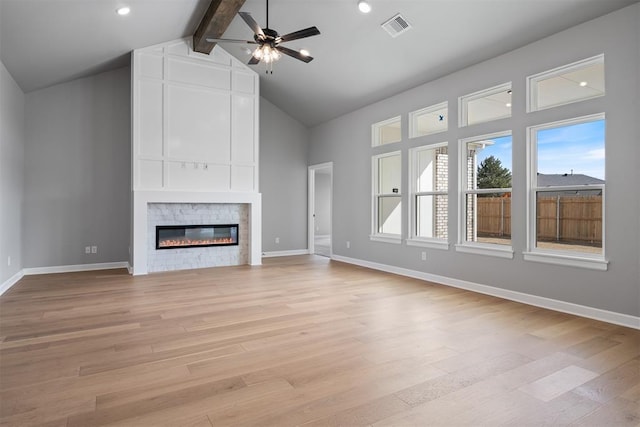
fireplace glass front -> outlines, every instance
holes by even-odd
[[[156,249],[168,249],[183,248],[238,245],[238,224],[231,224],[219,225],[182,225],[156,226]]]

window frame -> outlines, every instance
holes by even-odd
[[[509,115],[489,120],[468,124],[468,102],[479,99],[505,91],[512,91],[512,81],[501,84],[475,92],[469,94],[463,95],[458,98],[458,113],[459,111],[458,123],[460,128],[470,126],[506,119],[512,117],[512,111],[511,109]],[[512,105],[508,108],[512,109]],[[513,104],[512,100],[511,104]]]
[[[466,240],[467,221],[467,216],[466,199],[468,194],[512,193],[513,196],[513,186],[510,188],[480,189],[470,190],[466,188],[467,176],[467,144],[472,142],[503,137],[507,136],[511,136],[513,141],[513,132],[509,130],[464,138],[459,140],[458,145],[458,226],[458,239],[454,249],[459,252],[469,253],[513,259],[514,254],[512,241],[510,245],[503,245],[491,243],[477,242],[471,242]],[[513,149],[511,150],[512,164],[512,168],[514,164],[513,159]],[[511,196],[509,201],[513,202]],[[512,178],[514,174],[512,169]]]
[[[448,101],[445,101],[440,103],[429,106],[410,112],[408,116],[409,126],[409,139],[417,138],[429,135],[445,132],[449,130]],[[435,112],[442,109],[446,110],[447,125],[445,129],[426,133],[422,134],[418,134],[417,129],[417,118],[422,115]]]
[[[526,77],[526,112],[529,113],[549,109],[580,102],[601,97],[606,95],[606,87],[604,93],[564,102],[544,107],[538,107],[538,92],[533,90],[539,82],[564,74],[568,72],[576,71],[589,66],[600,63],[605,64],[605,58],[603,53],[595,56],[561,66]]]
[[[530,261],[547,263],[601,270],[608,270],[608,261],[606,257],[606,192],[606,132],[605,136],[605,184],[594,184],[547,187],[537,187],[537,132],[542,130],[551,129],[604,120],[606,130],[606,117],[605,112],[530,126],[526,128],[527,137],[526,146],[527,164],[526,181],[527,197],[526,221],[527,237],[527,249],[523,254],[525,260]],[[602,193],[602,254],[596,254],[566,250],[543,249],[536,247],[537,239],[537,192],[553,191],[582,190],[586,189],[600,189]]]
[[[433,150],[444,147],[450,148],[448,142],[437,143],[419,146],[409,149],[409,204],[408,214],[409,224],[409,236],[406,240],[407,245],[414,246],[426,247],[435,249],[448,250],[449,246],[449,239],[423,237],[417,236],[417,197],[422,196],[446,196],[449,203],[449,198],[450,182],[449,175],[447,175],[447,191],[432,191],[422,192],[416,191],[418,153],[422,151]],[[447,221],[448,219],[448,211],[447,213]]]
[[[379,193],[379,159],[399,155],[401,168],[399,175],[402,181],[402,153],[400,149],[396,151],[386,152],[372,156],[372,208],[371,229],[370,240],[389,243],[401,244],[402,240],[402,223],[400,234],[382,233],[378,232],[379,228],[378,219],[379,221],[379,198],[388,196],[400,197],[400,205],[401,211],[403,206],[402,197],[403,192],[401,183],[398,193]],[[402,211],[399,216],[402,218]]]
[[[384,146],[397,143],[402,141],[402,115],[398,115],[375,123],[371,125],[371,141],[372,147],[377,147]],[[397,141],[393,141],[385,143],[381,143],[381,136],[380,132],[381,128],[397,122],[400,124],[400,137]]]

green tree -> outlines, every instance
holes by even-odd
[[[477,169],[477,188],[481,189],[494,188],[511,188],[511,182],[512,176],[510,170],[507,168],[502,166],[500,159],[496,158],[493,156],[489,156],[481,162]]]

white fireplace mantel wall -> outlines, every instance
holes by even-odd
[[[261,194],[257,193],[242,192],[190,192],[158,191],[134,191],[133,200],[134,220],[133,236],[134,246],[133,257],[134,261],[132,275],[142,275],[148,273],[147,253],[148,235],[147,223],[148,219],[147,214],[148,204],[153,203],[224,203],[247,204],[249,208],[249,230],[248,234],[249,244],[249,265],[260,265],[262,256],[261,247],[261,211]]]
[[[208,55],[197,53],[191,49],[191,38],[187,38],[136,50],[132,54],[132,183],[133,187],[131,261],[133,275],[147,274],[147,211],[149,203],[241,203],[249,205],[249,264],[256,265],[261,264],[261,196],[258,189],[259,105],[259,79],[257,74],[218,46]]]

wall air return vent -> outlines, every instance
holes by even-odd
[[[407,31],[412,27],[399,13],[394,16],[385,22],[381,25],[384,30],[390,35],[394,38]]]

